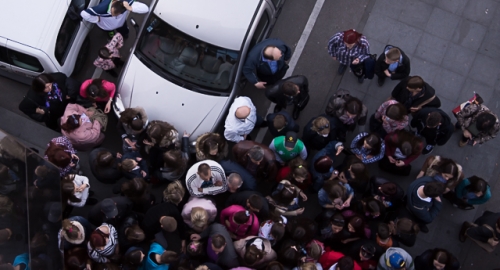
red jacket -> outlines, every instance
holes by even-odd
[[[388,156],[394,157],[395,152],[398,147],[398,144],[397,146],[399,140],[398,135],[397,133],[390,133],[386,135],[385,140],[385,155]],[[402,160],[405,164],[406,165],[408,165],[420,155],[423,148],[423,144],[422,141],[418,147],[421,150],[416,153],[413,153],[409,156]]]
[[[345,255],[339,252],[334,251],[327,247],[325,252],[323,253],[318,262],[321,264],[322,268],[326,270],[328,269],[333,265],[337,263],[341,258],[345,256]],[[355,260],[354,262],[354,270],[362,270],[362,269]]]

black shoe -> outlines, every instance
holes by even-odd
[[[358,83],[362,84],[364,81],[364,77],[358,77]]]
[[[424,224],[420,224],[419,227],[420,227],[420,231],[424,233],[428,233],[429,231],[428,227]]]
[[[93,198],[87,198],[87,200],[85,204],[86,205],[91,206],[96,205],[99,201],[97,199]]]
[[[425,155],[426,155],[432,152],[434,148],[434,146],[432,145],[428,145],[422,150],[422,154]]]
[[[282,110],[283,109],[279,106],[277,104],[274,108],[274,113],[276,113]]]
[[[296,120],[299,118],[300,114],[300,109],[299,109],[296,107],[294,107],[292,115],[293,119]]]
[[[340,64],[339,68],[338,69],[338,75],[343,75],[347,68],[347,65]]]
[[[463,222],[463,223],[459,233],[459,241],[463,243],[464,242],[465,242],[467,237],[466,234],[467,230],[472,224],[470,222],[467,221]]]
[[[379,87],[383,86],[386,78],[381,76],[382,77],[378,77],[378,85]]]

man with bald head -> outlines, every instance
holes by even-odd
[[[248,134],[253,130],[256,125],[259,127],[268,124],[263,122],[263,118],[257,116],[255,107],[249,97],[241,96],[235,99],[229,110],[229,112],[225,122],[225,128],[224,135],[227,140],[237,143],[243,140],[247,139]]]
[[[285,44],[281,39],[272,38],[271,39],[267,39],[255,45],[249,52],[242,71],[247,80],[257,88],[262,89],[275,83],[279,80],[283,78],[289,66],[286,62],[290,60],[292,53],[290,47]]]

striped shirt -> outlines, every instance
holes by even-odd
[[[359,148],[358,149],[357,142],[369,134],[365,132],[362,132],[355,137],[351,143],[351,150],[354,154],[359,155],[363,156],[362,157],[361,161],[365,164],[372,163],[378,161],[384,157],[385,151],[385,144],[384,140],[381,140],[381,148],[379,153],[375,156],[368,158],[368,155],[370,155],[371,150],[367,149],[363,146]]]
[[[391,119],[387,117],[385,117],[386,121],[383,121],[382,122],[382,117],[386,115],[386,111],[389,106],[399,103],[395,100],[389,100],[385,102],[377,109],[375,113],[375,117],[376,119],[381,121],[384,129],[387,133],[390,133],[395,131],[404,129],[408,124],[409,118],[406,114],[403,119],[404,120],[399,121]]]
[[[89,257],[93,260],[98,263],[106,263],[110,261],[107,257],[112,255],[115,251],[115,249],[118,244],[118,234],[116,230],[112,225],[105,223],[103,223],[100,227],[106,226],[109,230],[109,238],[103,250],[101,250],[93,249],[90,244],[90,240],[87,244],[88,252]]]
[[[51,142],[55,144],[64,148],[65,148],[65,152],[69,153],[70,155],[75,154],[76,154],[76,150],[73,148],[72,144],[68,138],[64,136],[60,136],[62,137],[57,137],[52,139]],[[64,168],[60,168],[60,176],[63,177],[70,173],[73,167],[69,165]],[[44,159],[48,160],[47,154],[46,156],[45,154]],[[46,146],[50,146],[50,142],[49,144]]]
[[[354,59],[359,58],[359,61],[362,62],[366,59],[370,57],[370,53],[369,44],[365,36],[361,37],[358,43],[357,43],[350,49],[347,48],[343,40],[344,32],[338,32],[330,38],[328,45],[328,52],[331,56],[336,58],[341,64],[346,65],[350,65]]]

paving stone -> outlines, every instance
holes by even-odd
[[[488,108],[493,112],[499,116],[500,116],[500,92],[498,91],[493,91],[489,100],[486,100],[485,98],[485,103]],[[500,148],[500,143],[495,143],[495,146],[499,145],[498,146],[499,150]]]
[[[436,75],[441,68],[438,66],[430,62],[414,56],[411,60],[411,71],[410,75],[413,76],[418,76],[422,77],[425,81],[432,85],[434,81],[434,79]]]
[[[385,17],[389,17],[394,19],[398,19],[401,14],[403,10],[409,2],[408,0],[400,0],[396,1],[392,0],[377,0],[374,5],[372,9],[372,14],[379,14]]]
[[[466,6],[463,12],[463,17],[464,17],[472,21],[477,22],[485,26],[489,26],[490,23],[495,13],[498,3],[492,0],[470,0]]]
[[[432,85],[435,88],[437,96],[446,98],[452,101],[457,101],[458,96],[461,92],[462,87],[465,80],[465,77],[446,69],[440,69]]]
[[[442,9],[446,10],[457,15],[461,15],[468,1],[469,0],[438,0],[437,6]]]
[[[424,33],[421,38],[415,53],[414,55],[434,64],[440,65],[443,58],[449,46],[449,42],[441,38],[432,35],[428,33]]]
[[[478,50],[485,36],[487,29],[486,27],[475,22],[465,19],[463,19],[458,26],[453,34],[452,41],[463,46],[476,51]]]
[[[485,36],[481,46],[479,50],[481,53],[498,60],[500,59],[500,29],[496,30],[492,30],[491,27],[487,32]]]
[[[434,8],[428,22],[427,23],[426,32],[430,33],[446,40],[450,40],[452,37],[455,29],[460,21],[460,17],[459,16],[439,8]]]
[[[490,29],[495,30],[500,30],[500,8],[497,8],[495,15],[494,15],[491,23],[489,27]]]
[[[463,76],[465,76],[468,74],[477,53],[469,49],[456,44],[451,43],[448,50],[446,52],[445,57],[442,63],[443,67],[451,70]]]
[[[491,87],[494,87],[498,80],[500,71],[498,61],[487,56],[483,54],[478,53],[470,71],[469,76],[475,80],[483,83]]]
[[[393,31],[389,40],[389,44],[399,47],[407,54],[414,54],[414,53],[423,33],[423,30],[403,23],[398,23],[397,27]]]
[[[428,20],[432,12],[433,6],[423,2],[419,1],[411,1],[405,8],[402,12],[398,19],[402,22],[421,29],[425,29]]]
[[[483,83],[476,81],[471,78],[468,77],[465,82],[465,83],[459,96],[458,104],[464,102],[469,99],[474,95],[474,92],[478,93],[483,99],[483,100],[488,101],[492,100],[493,92],[490,87],[486,85]]]
[[[453,121],[455,121],[455,117],[451,113],[453,109],[461,103],[460,98],[457,102],[457,100],[451,100],[439,95],[439,93],[438,92],[438,96],[441,102],[441,106],[440,109],[447,113]],[[466,100],[465,98],[464,101]]]
[[[382,43],[387,44],[391,35],[392,31],[397,28],[398,22],[394,19],[378,14],[372,14],[368,19],[366,24],[363,30],[363,34],[367,36],[369,40],[376,40]]]

